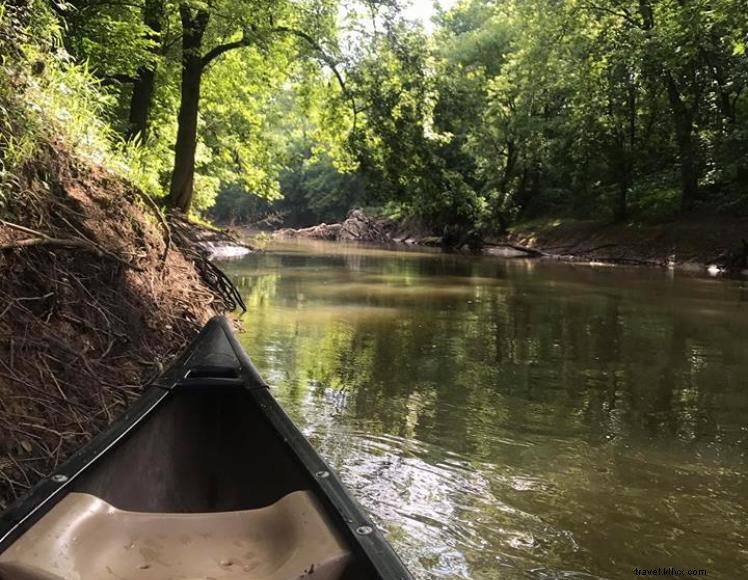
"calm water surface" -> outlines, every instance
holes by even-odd
[[[706,569],[710,578],[748,578],[748,284],[741,282],[691,278],[653,270],[614,269],[305,243],[277,246],[267,253],[224,264],[242,290],[248,306],[242,342],[285,409],[367,509],[418,578],[634,578],[634,567]]]

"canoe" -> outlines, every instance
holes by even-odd
[[[123,416],[0,516],[0,580],[252,580],[407,579],[412,578],[379,530],[277,404],[266,385],[236,339],[226,318],[213,318],[173,366],[149,386]]]

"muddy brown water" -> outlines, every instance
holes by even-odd
[[[658,270],[610,268],[411,252],[303,242],[273,245],[268,252],[221,264],[240,286],[249,308],[241,341],[287,412],[367,509],[417,578],[636,578],[635,568],[705,570],[708,578],[748,578],[748,283],[698,278]]]

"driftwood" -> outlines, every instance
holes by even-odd
[[[550,255],[543,251],[533,248],[507,242],[503,242],[496,244],[491,244],[492,247],[503,247],[513,249],[525,253],[531,257],[546,257]]]
[[[666,266],[666,262],[661,261],[609,256],[596,256],[594,257],[580,254],[578,255],[562,255],[557,258],[574,262],[596,262],[614,265],[650,266],[662,267]]]
[[[385,242],[390,241],[383,229],[381,224],[376,220],[367,216],[360,210],[354,208],[348,215],[345,221],[340,225],[340,229],[337,235],[337,240],[342,241]]]
[[[383,243],[391,243],[392,239],[385,228],[389,221],[368,217],[359,209],[350,210],[344,222],[329,224],[323,223],[318,225],[300,229],[286,228],[275,231],[275,235],[279,237],[292,238],[306,238],[333,241]]]
[[[338,239],[338,234],[343,224],[329,224],[323,223],[318,225],[306,228],[295,229],[291,228],[286,228],[275,231],[278,237],[291,238],[305,238],[335,241]]]

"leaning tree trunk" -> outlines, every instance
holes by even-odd
[[[189,211],[192,203],[194,180],[195,156],[197,141],[197,128],[201,79],[204,69],[203,60],[200,55],[203,37],[208,20],[208,13],[200,10],[194,17],[189,7],[183,4],[180,8],[183,29],[182,54],[181,100],[178,118],[178,129],[175,147],[175,159],[170,188],[169,205],[185,213]]]

